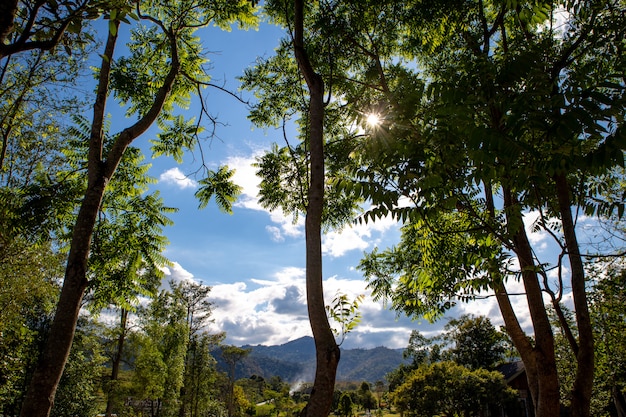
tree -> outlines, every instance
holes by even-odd
[[[498,412],[517,397],[515,391],[507,386],[501,374],[495,371],[477,370],[472,371],[463,366],[449,362],[440,362],[430,365],[424,365],[414,371],[405,382],[392,393],[392,399],[399,410],[408,412],[413,416],[452,415],[477,416],[486,410],[493,410]]]
[[[228,417],[236,417],[235,408],[235,393],[234,389],[235,385],[235,370],[236,364],[250,353],[250,350],[234,346],[223,346],[221,349],[221,353],[224,359],[229,366],[229,383],[227,395]]]
[[[62,275],[64,259],[47,245],[34,245],[21,237],[3,241],[0,247],[0,329],[0,355],[3,359],[0,363],[0,413],[7,415],[17,414],[24,395],[23,388],[27,383],[35,364],[52,316],[59,289],[57,282],[58,277]]]
[[[3,3],[0,7],[0,59],[17,53],[36,49],[42,51],[48,51],[61,44],[69,51],[80,42],[91,40],[89,36],[82,40],[82,30],[86,20],[98,18],[104,9],[108,6],[106,2],[92,2],[85,0],[77,2],[73,1],[58,1],[53,3],[42,1],[31,3],[25,1],[11,0]]]
[[[473,317],[469,315],[464,315],[460,317],[449,321],[444,328],[445,332],[443,336],[443,340],[453,344],[446,352],[444,356],[458,364],[463,365],[471,369],[482,369],[492,370],[503,361],[505,349],[503,336],[491,323],[489,318],[480,316],[478,317]]]
[[[584,271],[572,211],[578,204],[593,213],[607,209],[607,205],[586,199],[595,193],[587,180],[623,164],[623,130],[621,126],[624,90],[612,71],[622,72],[624,62],[612,59],[612,51],[623,49],[623,42],[615,37],[623,16],[617,3],[584,2],[574,7],[567,3],[569,24],[561,37],[552,19],[556,7],[549,2],[506,4],[483,2],[444,2],[414,7],[407,23],[413,30],[404,52],[417,60],[424,77],[405,68],[402,87],[413,86],[409,92],[380,78],[377,85],[391,85],[385,98],[391,103],[385,116],[387,124],[372,133],[371,158],[364,160],[355,186],[371,199],[374,208],[363,219],[373,219],[390,213],[410,223],[405,229],[405,254],[395,250],[384,254],[389,263],[376,263],[375,255],[367,260],[376,279],[370,281],[381,297],[391,295],[394,305],[411,314],[438,317],[458,300],[467,301],[483,289],[494,291],[509,333],[525,364],[537,415],[554,415],[559,412],[558,387],[552,328],[544,306],[542,290],[551,295],[556,311],[562,294],[563,274],[551,289],[544,264],[532,249],[522,218],[525,211],[536,210],[541,214],[536,226],[554,236],[563,253],[553,263],[563,273],[563,259],[568,259],[579,337],[566,337],[577,359],[572,411],[577,415],[588,415],[593,373],[593,340],[586,298]],[[523,283],[534,327],[534,343],[522,331],[505,286],[509,251],[514,253],[520,266],[514,273]],[[390,263],[402,271],[396,290],[390,291]],[[376,91],[355,103],[367,103],[381,94]],[[412,113],[403,105],[412,99]],[[412,205],[401,204],[405,197]]]
[[[375,384],[375,391],[377,399],[377,407],[381,409],[381,398],[385,390],[385,384],[382,380],[378,380]]]
[[[326,179],[329,172],[339,177],[349,158],[350,140],[355,132],[341,118],[341,105],[331,101],[335,70],[341,69],[341,62],[326,58],[327,53],[334,57],[339,49],[330,37],[321,36],[315,30],[327,27],[329,17],[326,12],[331,3],[307,4],[300,0],[296,0],[286,8],[283,2],[266,2],[265,9],[272,20],[289,28],[289,38],[281,43],[275,56],[260,62],[252,69],[247,70],[243,78],[244,88],[252,90],[260,97],[259,103],[251,110],[250,118],[257,126],[284,125],[293,117],[299,129],[298,145],[293,146],[285,135],[286,146],[282,148],[275,147],[260,159],[258,173],[261,177],[260,203],[271,209],[279,208],[296,219],[303,213],[305,217],[307,306],[316,349],[316,372],[310,400],[301,415],[326,416],[331,410],[336,370],[340,356],[340,351],[329,323],[323,299],[323,286],[321,236],[323,228],[340,227],[353,218],[358,202],[353,196],[340,192]],[[349,319],[341,323],[349,327],[357,323]]]
[[[105,359],[103,355],[101,341],[101,330],[99,324],[86,317],[81,317],[77,327],[77,331],[68,362],[60,382],[55,403],[50,415],[59,417],[70,416],[90,417],[97,413],[95,408],[100,387]]]
[[[306,288],[308,313],[316,348],[316,368],[314,384],[310,399],[301,415],[310,416],[327,416],[331,410],[336,371],[341,354],[327,317],[323,294],[323,277],[321,239],[322,225],[324,219],[332,221],[326,202],[334,201],[326,192],[325,129],[326,117],[324,95],[326,91],[324,77],[319,71],[318,61],[312,54],[321,53],[304,33],[317,17],[312,17],[313,10],[301,0],[296,0],[285,10],[283,2],[267,2],[265,9],[273,19],[290,28],[289,41],[283,43],[277,56],[257,66],[244,76],[244,86],[249,89],[258,88],[263,91],[264,99],[251,114],[252,120],[259,124],[270,124],[287,116],[284,111],[300,113],[301,145],[295,149],[291,148],[275,149],[264,157],[259,164],[261,174],[264,179],[261,184],[261,203],[270,208],[281,207],[285,212],[297,215],[302,211],[305,215],[306,267]],[[285,91],[277,91],[273,82],[268,80],[276,73],[281,81],[287,80]],[[349,200],[338,198],[344,213],[351,213],[353,205]],[[269,97],[277,95],[281,98],[280,103],[273,103]],[[305,105],[301,99],[303,93],[307,96]],[[282,62],[285,66],[275,67],[276,62]],[[295,193],[289,192],[290,187]]]
[[[119,400],[118,389],[118,380],[124,354],[125,342],[130,331],[129,324],[129,316],[135,309],[135,303],[138,295],[149,296],[156,296],[157,289],[161,281],[163,274],[160,270],[155,269],[155,265],[150,266],[143,262],[136,263],[130,261],[122,264],[121,270],[115,271],[119,274],[115,277],[116,287],[112,294],[102,294],[103,290],[96,290],[90,308],[98,311],[104,300],[113,301],[117,300],[119,315],[119,325],[111,330],[113,346],[110,350],[110,378],[105,387],[107,401],[105,415],[110,417]],[[125,241],[125,249],[133,250],[130,239]],[[124,284],[130,284],[130,288],[124,288]],[[128,277],[129,273],[135,277]]]
[[[218,345],[223,340],[224,334],[212,335],[202,333],[191,340],[187,350],[185,360],[184,391],[181,395],[181,410],[184,404],[187,414],[192,417],[199,417],[213,410],[218,399],[216,385],[218,378],[215,359],[211,356],[210,352],[214,346]]]
[[[87,267],[94,229],[100,206],[107,187],[130,144],[156,121],[164,130],[155,146],[157,152],[178,155],[178,150],[189,137],[189,128],[194,122],[187,123],[180,117],[174,117],[172,113],[174,103],[184,103],[200,81],[207,80],[203,70],[198,39],[193,37],[193,31],[210,23],[226,28],[236,21],[244,25],[253,24],[252,6],[248,1],[228,2],[206,2],[194,5],[194,13],[188,13],[188,1],[151,4],[149,12],[144,4],[137,3],[134,11],[129,5],[114,5],[108,11],[109,29],[98,74],[93,116],[89,132],[86,179],[87,183],[73,228],[65,276],[56,312],[44,352],[33,377],[21,412],[21,416],[47,416],[52,406],[56,389],[69,353],[83,294],[89,283]],[[137,116],[137,121],[109,139],[105,137],[104,130],[107,99],[114,92],[119,102],[127,104],[129,113]],[[121,22],[140,21],[147,27],[137,26],[129,46],[130,56],[117,59],[114,53]]]
[[[368,411],[376,407],[376,400],[372,392],[368,383],[364,381],[361,384],[358,391],[358,399],[359,403],[363,409],[368,410]]]
[[[185,359],[189,338],[188,329],[186,321],[186,309],[175,292],[162,291],[141,313],[142,329],[140,350],[137,356],[135,370],[135,377],[141,399],[150,400],[154,405],[153,415],[175,416],[179,410],[180,392],[183,382],[185,367]]]
[[[184,281],[177,284],[170,282],[171,287],[179,301],[186,310],[186,320],[189,337],[185,359],[185,377],[181,390],[181,399],[179,415],[183,416],[187,415],[187,409],[192,410],[190,415],[198,415],[200,401],[206,402],[210,393],[206,386],[207,382],[216,377],[210,368],[216,361],[209,355],[209,347],[217,344],[224,338],[224,334],[209,336],[202,328],[211,321],[212,304],[208,299],[211,287],[197,283]]]
[[[415,369],[423,364],[428,364],[440,361],[442,356],[441,351],[441,346],[435,343],[436,338],[428,338],[423,335],[417,330],[413,330],[409,338],[409,342],[407,347],[403,352],[403,357],[406,359],[411,359],[411,367]]]
[[[340,397],[338,406],[337,411],[338,415],[344,417],[351,417],[353,414],[353,410],[354,406],[351,398],[348,393],[343,393]]]
[[[302,413],[303,416],[319,417],[329,415],[331,406],[336,372],[340,357],[340,353],[327,318],[323,296],[323,279],[321,233],[325,178],[324,159],[324,82],[313,66],[305,48],[304,25],[304,0],[294,0],[294,17],[293,46],[295,58],[299,69],[306,82],[309,93],[308,126],[309,131],[308,138],[310,157],[310,170],[305,223],[306,245],[306,288],[308,313],[316,348],[316,369],[313,389],[310,400]]]

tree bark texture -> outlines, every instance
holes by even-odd
[[[506,289],[499,264],[494,260],[490,263],[490,275],[495,295],[505,326],[506,331],[513,342],[525,366],[531,399],[535,402],[539,395],[539,388],[536,362],[532,344],[520,324],[517,316],[512,305],[510,297]],[[491,183],[484,183],[487,208],[491,221],[495,221],[495,204],[494,202]]]
[[[104,136],[103,128],[110,77],[111,64],[117,37],[117,29],[114,34],[109,32],[101,64],[91,129],[87,173],[87,187],[78,214],[73,231],[65,274],[60,297],[46,343],[23,402],[20,417],[48,417],[52,408],[56,391],[70,352],[83,296],[88,284],[87,267],[92,237],[101,203],[108,183],[115,172],[124,153],[130,143],[149,128],[156,119],[170,93],[175,80],[180,70],[176,40],[173,34],[167,33],[169,39],[172,58],[170,69],[150,108],[136,123],[122,131],[115,139],[112,148],[103,160]]]
[[[325,181],[323,134],[324,108],[323,96],[324,92],[324,84],[320,75],[315,72],[304,47],[303,0],[295,0],[294,48],[295,56],[300,70],[306,81],[310,93],[309,110],[309,133],[310,171],[308,201],[305,224],[306,238],[306,284],[308,313],[316,348],[316,374],[310,398],[301,415],[305,417],[326,417],[331,412],[337,366],[340,358],[340,352],[329,324],[324,304],[321,238],[322,213],[324,201],[324,179]]]
[[[571,283],[575,314],[578,331],[578,349],[576,353],[577,369],[572,391],[571,407],[572,417],[589,417],[594,373],[594,335],[589,312],[587,295],[585,285],[585,274],[571,210],[570,188],[565,174],[559,174],[554,177],[555,182],[559,209],[561,216],[564,238],[571,270]]]
[[[554,342],[554,338],[542,295],[542,291],[531,248],[523,223],[519,206],[511,190],[504,187],[504,203],[509,224],[517,225],[516,230],[510,230],[512,236],[514,251],[518,259],[535,337],[535,342],[532,352],[525,352],[528,358],[524,363],[531,388],[531,395],[536,385],[536,391],[533,396],[534,408],[536,417],[545,417],[558,416],[560,412],[560,402],[559,383],[556,365]],[[527,350],[523,341],[519,348],[517,342],[513,339],[516,348]],[[536,382],[530,379],[536,377]]]

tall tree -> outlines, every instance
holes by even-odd
[[[375,275],[382,279],[372,281],[379,295],[390,295],[401,311],[437,316],[458,301],[470,300],[478,290],[493,289],[509,333],[526,366],[537,416],[559,413],[558,385],[552,329],[544,304],[543,292],[550,294],[556,310],[563,291],[563,258],[568,260],[579,338],[567,337],[577,361],[572,410],[577,415],[588,415],[593,373],[593,342],[585,292],[583,264],[572,211],[579,204],[594,212],[604,209],[584,198],[595,194],[586,181],[600,172],[607,174],[612,166],[623,165],[623,130],[621,126],[624,90],[615,74],[623,74],[623,61],[612,54],[623,49],[623,40],[617,38],[624,8],[619,2],[585,2],[565,5],[567,24],[559,27],[553,18],[561,11],[551,2],[520,3],[474,2],[416,3],[407,22],[412,29],[405,54],[416,58],[427,87],[414,79],[419,75],[407,68],[404,85],[416,85],[410,92],[393,86],[386,98],[393,100],[382,124],[368,146],[375,151],[359,173],[359,188],[375,203],[366,220],[390,213],[412,222],[405,229],[405,252],[391,251],[384,256],[402,272],[396,292],[389,287],[387,263],[377,264]],[[524,226],[523,215],[531,209],[541,213],[536,227],[554,236],[563,253],[552,263],[561,271],[555,288],[551,288],[544,262],[538,259]],[[524,286],[535,338],[533,343],[523,332],[505,285],[508,252],[514,253],[519,266],[515,272]],[[406,104],[411,98],[414,111],[408,114]]]
[[[235,406],[235,378],[236,364],[244,358],[250,353],[251,350],[229,345],[221,347],[221,354],[225,361],[229,365],[228,375],[229,381],[228,385],[227,400],[228,417],[236,417]]]
[[[181,389],[181,397],[179,413],[181,417],[189,414],[197,416],[200,397],[197,390],[203,385],[202,373],[206,373],[207,380],[211,377],[209,366],[211,360],[209,352],[210,345],[216,345],[224,338],[223,334],[209,336],[204,328],[211,320],[212,304],[208,298],[211,287],[198,283],[185,281],[177,284],[170,282],[172,289],[180,303],[186,309],[186,322],[188,335],[187,350],[185,355],[184,370],[185,377]]]
[[[313,388],[309,402],[302,412],[302,416],[320,417],[327,416],[331,410],[336,372],[340,357],[340,351],[328,321],[324,302],[321,233],[322,215],[324,204],[325,171],[324,150],[324,82],[313,66],[306,48],[304,31],[305,7],[304,0],[295,0],[293,16],[293,46],[295,58],[299,69],[307,84],[309,95],[308,124],[309,168],[308,188],[305,223],[306,255],[306,288],[308,313],[316,349],[316,370]]]
[[[101,325],[91,318],[81,316],[77,327],[77,331],[66,369],[60,382],[55,404],[51,412],[52,417],[62,417],[70,415],[87,417],[96,414],[97,400],[101,384],[105,361],[102,350],[101,337]]]
[[[153,406],[153,417],[158,415],[172,417],[178,414],[180,397],[180,389],[183,383],[185,354],[188,344],[188,329],[186,321],[186,310],[180,299],[175,293],[162,290],[140,314],[141,319],[140,350],[136,358],[134,378],[138,387],[140,399],[150,401]]]
[[[211,412],[215,414],[215,408],[219,407],[223,410],[224,405],[219,395],[218,383],[218,372],[216,366],[216,361],[210,352],[214,350],[215,346],[219,345],[225,336],[224,334],[211,335],[206,333],[202,333],[190,341],[185,358],[185,366],[184,385],[185,389],[181,396],[181,410],[186,410],[186,415],[193,417],[199,417]],[[179,415],[182,414],[179,410]]]
[[[196,30],[211,23],[227,29],[234,21],[246,25],[253,24],[252,5],[244,0],[235,2],[196,2],[192,5],[187,1],[145,3],[111,5],[106,16],[108,20],[108,33],[99,69],[90,130],[86,177],[87,183],[73,229],[66,271],[60,298],[44,352],[30,384],[21,412],[22,416],[48,416],[53,403],[55,391],[69,353],[83,295],[90,281],[87,272],[88,262],[94,228],[106,188],[116,171],[125,152],[131,143],[157,121],[164,128],[158,152],[178,155],[178,149],[190,138],[182,132],[190,132],[186,127],[195,125],[172,116],[173,104],[185,102],[197,86],[197,81],[206,81],[198,38],[193,35]],[[107,100],[114,92],[119,101],[128,104],[128,112],[137,116],[136,121],[107,140],[104,131]],[[114,53],[121,24],[129,21],[138,22],[127,47],[131,55],[119,58]]]
[[[457,363],[465,366],[471,369],[481,369],[494,370],[496,366],[500,364],[504,358],[505,348],[503,335],[492,325],[489,317],[473,317],[469,315],[465,315],[451,320],[446,324],[443,338],[445,342],[452,343],[447,351],[445,357]]]

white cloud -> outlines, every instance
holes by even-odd
[[[340,257],[352,250],[364,250],[376,246],[382,239],[382,235],[391,229],[399,229],[398,222],[388,216],[374,222],[354,224],[346,227],[339,231],[334,231],[324,234],[322,248],[323,253],[333,257]]]
[[[173,168],[169,169],[160,174],[159,179],[162,183],[173,185],[181,189],[192,188],[196,188],[198,184],[192,179],[186,176],[177,166]]]
[[[242,194],[235,206],[256,210],[264,210],[259,203],[258,197],[260,178],[256,176],[256,169],[253,165],[256,161],[256,157],[262,155],[262,151],[257,151],[251,155],[243,157],[241,156],[231,156],[224,162],[230,169],[234,169],[235,173],[233,177],[233,181],[242,188]]]
[[[323,253],[330,255],[332,257],[338,257],[342,256],[348,251],[356,249],[363,250],[371,246],[367,239],[372,235],[368,229],[358,229],[355,227],[348,227],[338,232],[333,231],[324,236],[322,248]]]
[[[280,242],[288,238],[302,238],[304,234],[304,216],[300,215],[295,223],[292,216],[284,214],[281,209],[271,211],[263,208],[259,202],[259,190],[260,178],[256,176],[256,169],[253,165],[258,157],[265,151],[258,150],[247,156],[231,156],[223,162],[236,172],[233,181],[242,187],[242,194],[235,206],[252,210],[263,211],[268,214],[272,223],[265,228],[273,241]],[[328,233],[323,237],[323,253],[332,257],[340,257],[353,250],[364,250],[378,244],[382,240],[382,235],[390,229],[398,226],[398,222],[389,217],[365,224],[350,225],[341,230]]]
[[[242,187],[242,194],[235,206],[252,210],[263,211],[269,215],[272,222],[278,225],[278,229],[275,227],[267,228],[268,232],[273,240],[278,241],[283,240],[285,236],[292,237],[300,237],[304,235],[303,230],[304,221],[301,218],[294,224],[292,216],[286,216],[280,209],[272,211],[263,208],[259,202],[259,189],[260,179],[256,174],[257,168],[253,166],[258,156],[262,155],[263,150],[258,150],[247,156],[231,156],[223,162],[231,168],[235,170],[233,181],[237,184]]]
[[[295,267],[287,267],[279,270],[267,278],[252,278],[244,282],[211,285],[210,299],[215,305],[212,316],[214,320],[209,329],[213,332],[227,332],[226,343],[238,345],[268,345],[281,344],[305,336],[311,336],[306,304],[305,269]],[[346,294],[351,301],[360,294],[368,295],[360,307],[363,318],[362,323],[351,333],[347,335],[343,347],[348,348],[362,347],[369,348],[383,345],[392,348],[404,348],[407,344],[411,329],[417,327],[407,319],[402,319],[401,325],[395,318],[395,313],[385,310],[379,303],[372,300],[363,280],[350,280],[334,276],[324,280],[324,288],[326,304],[330,304],[336,293]],[[193,275],[176,263],[165,271],[167,277],[177,282],[193,279]]]
[[[525,226],[526,231],[530,242],[536,249],[545,249],[547,246],[547,240],[551,238],[549,234],[545,230],[541,229],[534,230],[537,223],[540,219],[540,213],[537,211],[532,211],[530,212],[524,213],[523,218]]]
[[[268,225],[265,229],[267,230],[271,237],[273,241],[277,242],[281,242],[284,241],[284,237],[281,232],[281,229],[277,227]]]

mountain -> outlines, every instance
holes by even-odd
[[[279,376],[283,381],[291,383],[302,382],[312,382],[314,378],[315,366],[315,349],[313,337],[303,337],[278,346],[248,345],[241,347],[250,350],[250,354],[236,365],[236,378],[247,378],[253,375],[257,375],[267,379],[273,376]],[[367,381],[373,383],[380,380],[384,380],[386,374],[405,362],[402,353],[404,349],[389,349],[385,347],[378,347],[373,349],[341,349],[341,358],[337,372],[337,381]],[[212,353],[217,360],[219,369],[226,372],[227,367],[218,349]]]

